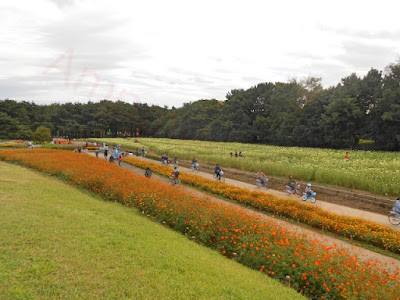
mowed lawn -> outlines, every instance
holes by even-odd
[[[223,257],[216,252],[191,242],[185,237],[162,226],[141,215],[137,210],[125,207],[118,203],[106,202],[101,199],[58,180],[21,167],[0,162],[0,299],[97,298],[174,299],[306,299],[294,291],[271,279],[259,272],[251,270]]]

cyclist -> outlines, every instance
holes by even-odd
[[[400,214],[400,196],[399,196],[396,201],[393,207],[393,211],[394,211],[399,214]]]
[[[308,183],[305,189],[305,192],[307,196],[307,198],[311,196],[312,194],[311,184],[309,183]]]
[[[289,175],[289,179],[287,184],[290,188],[292,192],[296,189],[296,184],[295,180],[294,180],[292,175]]]
[[[260,181],[262,186],[264,186],[266,181],[266,176],[262,171],[260,168],[257,174],[258,178]]]
[[[194,157],[193,156],[192,162],[192,166],[193,170],[197,170],[199,169],[199,165],[197,159]]]

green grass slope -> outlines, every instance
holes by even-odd
[[[133,209],[127,208],[116,203],[106,202],[85,192],[74,188],[54,178],[47,177],[33,171],[5,163],[0,163],[0,299],[99,298],[116,299],[120,298],[151,299],[304,299],[301,295],[260,273],[246,268],[221,256],[212,250],[199,246],[181,235],[147,219]]]

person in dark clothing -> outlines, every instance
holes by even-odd
[[[214,170],[216,178],[219,180],[221,179],[221,173],[220,175],[221,169],[219,165],[218,163],[215,168],[215,172]]]

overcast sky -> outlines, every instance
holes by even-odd
[[[62,0],[1,0],[0,5],[0,99],[29,100],[40,104],[97,101],[104,99],[117,100],[179,107],[186,102],[212,98],[223,100],[228,90],[242,88],[246,89],[261,82],[286,81],[291,78],[300,79],[309,76],[322,77],[324,87],[337,84],[343,78],[354,72],[363,77],[372,67],[381,70],[400,57],[400,2],[383,0],[379,1],[336,0],[332,1],[285,0],[275,1],[227,1],[223,0],[183,1]]]

